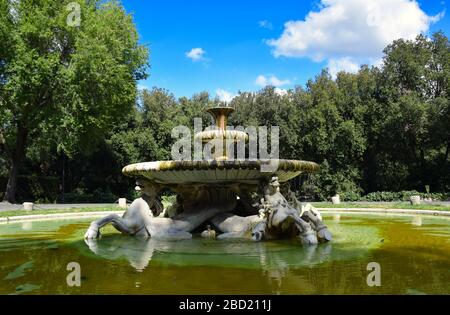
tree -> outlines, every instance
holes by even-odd
[[[1,153],[7,156],[10,164],[8,181],[4,199],[10,202],[15,202],[17,175],[28,146],[32,142],[45,139],[47,147],[56,146],[58,151],[69,155],[76,150],[88,150],[116,122],[123,118],[131,109],[136,100],[136,81],[146,77],[148,54],[147,48],[138,44],[138,36],[132,19],[116,1],[107,2],[96,0],[78,2],[79,6],[67,6],[71,1],[49,0],[0,0],[0,135]],[[80,12],[79,26],[72,20]]]
[[[199,117],[203,119],[203,127],[209,126],[212,120],[204,110],[214,104],[210,99],[208,93],[202,93],[195,95],[190,99],[183,97],[178,100],[166,90],[158,88],[154,88],[151,90],[143,90],[139,96],[139,105],[131,118],[129,123],[113,130],[108,141],[118,162],[122,167],[130,163],[159,160],[171,160],[171,147],[175,140],[172,137],[172,128],[182,125],[190,128],[192,137],[194,136],[193,123],[194,118]]]
[[[441,32],[436,32],[430,39],[420,34],[414,41],[402,40],[395,41],[385,49],[384,65],[379,77],[380,90],[377,100],[380,105],[380,114],[382,123],[379,130],[375,131],[377,138],[386,140],[374,143],[380,156],[379,163],[380,175],[375,177],[381,179],[383,188],[396,189],[407,187],[417,189],[429,185],[435,190],[443,190],[448,189],[449,174],[450,166],[449,160],[450,138],[450,103],[449,99],[450,91],[450,43],[447,37]],[[390,182],[389,177],[393,179],[404,178],[394,185]]]

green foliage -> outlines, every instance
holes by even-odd
[[[280,126],[280,157],[285,158],[317,161],[322,169],[316,174],[302,176],[295,188],[303,199],[327,200],[338,193],[344,201],[368,200],[373,201],[408,200],[412,193],[445,201],[450,190],[450,46],[448,38],[442,33],[436,33],[430,40],[420,35],[415,41],[397,40],[386,48],[383,64],[380,68],[364,66],[355,74],[341,72],[333,79],[326,69],[309,81],[304,88],[297,87],[280,96],[275,88],[269,86],[257,92],[242,92],[230,103],[236,110],[230,117],[229,125],[237,126]],[[112,196],[132,199],[136,196],[134,181],[121,175],[121,168],[127,164],[146,161],[171,159],[172,128],[179,125],[189,126],[193,137],[193,118],[202,117],[204,128],[213,122],[204,109],[219,103],[205,92],[193,96],[176,98],[167,90],[155,88],[136,94],[134,89],[135,79],[142,75],[144,49],[136,44],[134,33],[131,22],[116,4],[112,3],[88,12],[94,16],[98,10],[105,19],[110,18],[128,31],[117,30],[117,36],[99,34],[99,42],[89,39],[80,43],[69,63],[71,67],[57,67],[64,70],[61,78],[68,87],[60,96],[69,105],[56,108],[56,113],[40,123],[43,131],[32,133],[33,143],[27,147],[26,171],[28,177],[33,175],[61,177],[65,169],[66,200],[111,200]],[[15,114],[12,107],[2,106],[1,127],[11,133],[3,134],[8,146],[17,134],[13,119]],[[93,21],[91,25],[70,34],[75,42],[79,37],[106,30],[103,21]],[[49,78],[45,71],[48,67],[34,62],[25,48],[22,59],[39,68],[40,75]],[[40,198],[52,198],[53,194],[36,188],[32,194]],[[91,141],[91,135],[98,140],[94,150],[79,150]],[[69,156],[58,153],[57,148],[47,143],[57,143]],[[52,126],[57,130],[64,129],[68,132],[53,132],[44,126]],[[42,64],[53,63],[51,57],[45,57]],[[87,57],[91,45],[94,55],[92,59]],[[120,68],[117,78],[113,76],[115,68]],[[0,179],[7,171],[0,167]],[[81,141],[71,141],[73,133]],[[49,110],[62,103],[51,103]],[[123,41],[129,44],[122,46],[115,41]],[[9,32],[3,32],[0,36],[9,37]],[[6,21],[2,27],[7,28],[10,22]],[[111,39],[113,48],[107,51]],[[424,193],[426,185],[431,193]],[[131,59],[124,63],[123,56]]]
[[[74,26],[67,22],[68,15],[67,4],[71,1],[39,0],[24,0],[18,1],[0,0],[0,96],[0,133],[2,141],[2,150],[8,157],[11,168],[10,182],[14,182],[17,171],[17,166],[24,157],[30,144],[33,144],[32,152],[39,157],[57,152],[63,152],[70,156],[80,151],[87,152],[95,147],[111,126],[124,117],[133,108],[136,98],[136,81],[146,77],[148,53],[147,48],[138,44],[138,36],[131,17],[117,1],[78,1],[81,11],[80,26]],[[14,183],[8,192],[10,199],[14,199]]]
[[[165,204],[171,204],[175,203],[176,199],[176,195],[171,195],[167,196],[162,196],[161,201]]]
[[[73,191],[64,194],[64,202],[67,203],[113,203],[117,201],[118,197],[109,191],[111,190],[99,188],[90,193],[82,189],[78,188]],[[62,200],[60,199],[57,201],[62,202]],[[59,197],[62,198],[62,196]]]
[[[173,139],[171,134],[173,128],[180,125],[184,125],[190,127],[192,136],[194,135],[193,124],[194,118],[199,117],[203,119],[203,127],[210,125],[211,119],[207,113],[205,113],[205,109],[212,106],[216,102],[209,99],[208,93],[202,93],[194,96],[190,99],[182,98],[178,100],[165,89],[154,88],[150,91],[144,89],[139,96],[138,102],[139,106],[129,118],[129,122],[115,129],[107,141],[120,165],[123,165],[145,161],[162,160],[167,160],[171,159],[171,145],[178,139]]]
[[[389,192],[381,191],[373,192],[366,195],[359,199],[359,201],[368,201],[375,202],[380,201],[384,202],[401,201],[409,201],[411,196],[419,196],[423,199],[430,198],[434,201],[446,201],[450,198],[450,194],[446,193],[423,193],[413,190],[411,191]]]

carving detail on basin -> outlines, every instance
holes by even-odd
[[[277,176],[281,183],[288,181],[304,172],[314,172],[319,169],[319,165],[313,162],[296,160],[281,160],[274,161],[278,163],[278,169],[274,172],[261,173],[261,165],[270,164],[270,160],[237,160],[229,161],[225,160],[177,161],[159,161],[139,163],[128,165],[123,168],[122,173],[127,176],[146,179],[159,184],[164,184],[168,185],[172,184],[205,183],[227,183],[231,182],[257,184],[263,179]]]
[[[211,130],[208,130],[197,133],[194,137],[195,140],[200,140],[204,142],[206,142],[210,141],[214,139],[221,139],[228,140],[236,142],[240,141],[244,141],[248,140],[248,134],[242,131],[234,130],[228,130],[215,129]]]

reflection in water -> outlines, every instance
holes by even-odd
[[[302,247],[298,244],[285,243],[277,244],[262,242],[240,241],[224,241],[197,239],[178,241],[150,239],[119,235],[109,235],[99,240],[91,239],[85,241],[91,251],[97,255],[109,260],[126,259],[132,267],[141,272],[149,265],[152,260],[165,264],[175,264],[183,265],[188,262],[199,264],[206,262],[220,266],[238,267],[244,264],[252,268],[259,267],[267,278],[275,280],[279,285],[291,267],[317,264],[329,259],[333,244],[329,243],[314,246]],[[198,254],[202,254],[202,260],[198,259]]]
[[[149,262],[152,258],[156,245],[156,240],[136,237],[110,237],[108,241],[102,241],[94,239],[85,239],[85,241],[91,251],[100,256],[112,260],[122,258],[122,257],[128,260],[132,267],[138,271],[142,271],[147,267]]]
[[[196,237],[190,240],[174,241],[136,238],[118,234],[113,227],[105,229],[101,240],[85,242],[82,236],[92,220],[88,219],[45,221],[34,221],[30,230],[25,229],[30,225],[19,222],[0,225],[0,294],[182,294],[406,294],[448,294],[450,290],[450,220],[446,218],[403,216],[392,218],[380,214],[370,215],[335,213],[326,215],[326,222],[335,237],[333,242],[312,247],[302,247],[299,242],[284,240],[260,242],[229,240],[213,240]],[[67,262],[78,261],[82,267],[82,287],[66,287]],[[378,262],[382,268],[382,287],[368,287],[366,281],[366,264],[373,261]],[[418,228],[411,223],[423,224]]]
[[[22,229],[26,231],[30,231],[32,229],[33,225],[32,221],[24,221],[22,224]]]
[[[281,294],[282,282],[284,278],[288,277],[291,267],[296,267],[288,260],[283,260],[277,253],[271,252],[268,253],[262,243],[257,243],[261,249],[265,249],[261,253],[260,258],[260,262],[263,275],[267,278],[274,289],[275,289],[273,293],[277,294]],[[332,249],[332,243],[325,243],[325,244],[309,246],[300,249],[305,254],[299,256],[302,260],[302,264],[307,265],[313,265],[319,261],[321,262],[326,261]]]
[[[416,215],[418,216],[413,216],[413,218],[411,224],[415,226],[422,226],[422,216]]]

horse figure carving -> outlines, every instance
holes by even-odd
[[[236,194],[231,189],[219,188],[213,190],[202,187],[197,187],[184,196],[184,203],[177,205],[174,217],[164,217],[162,202],[158,199],[159,186],[144,180],[139,180],[137,189],[141,191],[142,197],[134,200],[122,217],[113,214],[92,222],[84,237],[88,239],[98,238],[102,227],[109,223],[122,233],[130,235],[156,238],[175,239],[192,238],[191,232],[207,222],[211,222],[221,234],[217,235],[217,239],[234,238],[246,238],[258,241],[265,239],[272,239],[284,236],[298,236],[303,244],[315,244],[331,240],[331,234],[323,223],[319,212],[309,204],[304,205],[299,202],[291,191],[287,191],[289,201],[280,193],[280,185],[277,178],[273,177],[270,182],[263,184],[260,193],[263,197],[253,215],[241,216],[234,214],[237,202]]]
[[[100,238],[100,229],[107,224],[111,223],[116,229],[124,234],[131,235],[157,238],[180,239],[192,238],[191,232],[202,224],[221,212],[231,211],[236,206],[236,200],[230,200],[230,194],[225,193],[210,196],[208,190],[200,188],[194,192],[196,202],[189,207],[185,207],[182,213],[177,214],[171,218],[158,216],[162,211],[163,205],[157,196],[159,192],[159,186],[144,180],[137,180],[138,188],[142,193],[142,197],[134,200],[122,217],[115,214],[109,215],[101,219],[93,221],[85,235],[85,239]]]
[[[220,214],[212,219],[212,223],[223,233],[217,238],[250,238],[257,241],[264,239],[273,239],[285,236],[297,235],[303,244],[311,245],[320,242],[330,241],[332,237],[326,226],[323,222],[319,212],[312,205],[308,204],[303,205],[297,200],[292,192],[288,190],[290,202],[280,193],[279,183],[277,178],[273,177],[269,183],[264,185],[262,189],[264,197],[262,199],[260,205],[259,215],[255,215],[243,217],[227,213]]]

